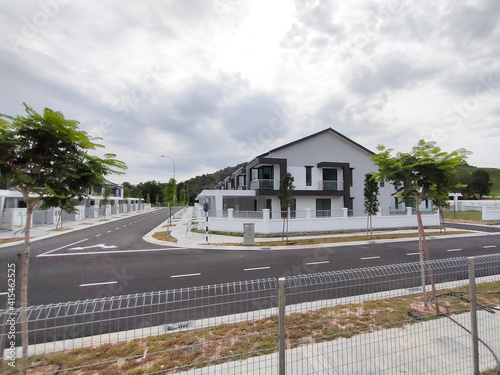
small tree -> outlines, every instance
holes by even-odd
[[[370,173],[365,175],[364,192],[364,204],[365,212],[367,215],[367,235],[369,231],[371,238],[373,235],[372,215],[378,214],[379,206],[379,202],[377,196],[379,192],[379,185],[374,176]]]
[[[109,199],[108,199],[111,194],[112,190],[109,186],[105,186],[104,189],[103,199],[100,201],[101,205],[102,209],[101,207],[102,212],[101,219],[102,221],[106,216],[106,206],[110,203]]]
[[[186,193],[184,189],[181,189],[180,192],[179,200],[181,204],[182,205],[186,205]]]
[[[424,200],[447,193],[451,191],[450,184],[457,166],[465,163],[465,158],[471,153],[462,148],[449,153],[444,152],[432,142],[421,141],[408,153],[397,153],[395,157],[391,155],[391,149],[385,149],[383,145],[378,146],[379,153],[372,155],[371,159],[380,171],[373,174],[378,182],[386,180],[393,183],[396,187],[396,196],[405,201],[414,200],[416,205],[416,210],[419,235],[419,246],[420,260],[422,264],[422,280],[423,294],[425,300],[425,273],[423,267],[423,260],[431,260],[425,236],[419,204]],[[434,296],[435,288],[431,271],[431,280]]]
[[[146,198],[146,204],[150,204],[151,203],[150,194],[151,193],[147,193]]]
[[[277,196],[280,201],[281,210],[282,210],[283,223],[283,227],[282,242],[285,242],[285,221],[286,223],[286,242],[288,239],[288,219],[289,215],[288,212],[290,207],[293,203],[294,197],[294,190],[295,188],[293,184],[294,180],[293,176],[288,172],[287,172],[283,178],[280,183],[280,188],[278,192]]]
[[[25,245],[21,259],[20,302],[23,311],[20,318],[22,335],[21,339],[23,350],[22,372],[26,373],[28,349],[28,328],[26,311],[27,305],[28,270],[30,255],[30,233],[33,209],[42,201],[47,206],[53,205],[57,202],[70,206],[72,197],[85,197],[89,188],[102,185],[105,181],[104,176],[111,174],[120,174],[126,167],[124,163],[116,159],[114,154],[105,154],[103,158],[89,155],[88,152],[104,146],[98,144],[84,131],[79,129],[77,121],[66,119],[63,114],[46,108],[42,116],[25,104],[26,116],[18,116],[14,118],[5,115],[0,122],[0,168],[1,178],[13,185],[22,195],[27,207],[27,216],[24,241]]]
[[[490,175],[486,170],[482,169],[478,169],[471,174],[469,185],[468,187],[472,194],[477,194],[480,200],[484,195],[488,195],[491,191],[492,184],[490,181]]]
[[[176,184],[174,179],[172,177],[166,185],[164,189],[164,201],[165,205],[169,205],[168,204],[172,205],[176,203]]]

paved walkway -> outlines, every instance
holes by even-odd
[[[173,237],[177,239],[177,243],[169,243],[165,241],[157,240],[151,236],[158,231],[167,231],[166,222],[151,231],[144,239],[149,242],[157,244],[166,245],[166,244],[185,248],[209,248],[237,250],[261,250],[265,247],[259,243],[274,241],[278,244],[272,247],[273,250],[283,250],[298,247],[302,248],[323,246],[327,247],[336,246],[345,246],[354,244],[359,245],[386,242],[408,241],[408,238],[398,239],[375,240],[346,242],[306,245],[279,245],[281,242],[281,237],[265,238],[255,238],[255,246],[247,246],[237,245],[243,243],[243,237],[239,236],[217,235],[209,234],[208,242],[204,231],[205,227],[205,223],[199,223],[198,228],[201,232],[194,232],[187,229],[194,220],[194,211],[193,207],[189,207],[177,213],[172,222],[171,232]],[[352,236],[366,236],[366,230],[354,233],[349,233],[296,236],[290,236],[290,240],[308,239],[315,238],[326,238]],[[409,229],[407,230],[394,230],[376,231],[376,234],[407,233],[418,233],[417,229]],[[459,229],[447,228],[448,235],[439,236],[439,239],[458,235],[452,233],[461,229]],[[481,232],[476,232],[477,235],[485,235]],[[477,227],[470,230],[472,231],[477,230]],[[435,238],[430,235],[429,239]]]
[[[286,374],[316,374],[355,375],[382,374],[386,375],[401,374],[458,374],[469,375],[473,373],[471,336],[450,319],[442,318],[399,328],[387,329],[335,340],[300,346],[286,351]],[[240,374],[278,374],[278,353],[254,357],[241,361],[230,361],[222,364],[186,371],[181,374],[188,375],[215,374],[219,375]],[[478,315],[479,336],[496,354],[500,353],[500,318],[499,314],[492,314],[479,310]],[[480,343],[479,347],[480,371],[496,367],[496,361],[490,351]],[[465,327],[470,328],[470,313],[464,313],[452,317]]]
[[[185,248],[207,248],[234,250],[261,250],[265,247],[259,243],[272,241],[281,242],[281,237],[265,238],[255,238],[255,246],[246,246],[236,245],[243,243],[243,236],[215,235],[209,233],[208,242],[204,231],[205,223],[198,223],[199,232],[193,232],[188,228],[194,219],[194,207],[187,207],[175,214],[172,220],[172,236],[177,239],[177,243],[163,241],[153,238],[153,234],[160,231],[166,231],[168,220],[152,230],[143,239],[149,242],[164,246],[171,246]],[[149,210],[124,214],[119,214],[108,216],[103,220],[99,218],[87,219],[79,221],[68,221],[63,223],[64,231],[55,231],[55,224],[47,225],[35,225],[31,230],[32,241],[62,234],[76,230],[85,229],[92,225],[104,224],[130,216],[143,214],[157,208],[153,208]],[[345,246],[354,244],[359,245],[386,242],[405,241],[409,239],[388,239],[386,240],[376,240],[333,243],[309,245],[298,245],[302,248],[328,246]],[[349,233],[296,236],[290,236],[291,240],[319,238],[354,236],[366,236],[365,230],[355,233]],[[0,230],[0,239],[18,238],[22,242],[24,235],[24,231]],[[470,231],[476,231],[476,235],[484,235],[481,226],[470,225]],[[278,245],[271,248],[275,250],[283,250],[298,247],[293,245]],[[458,236],[452,233],[461,229],[447,228],[448,235],[438,237]],[[417,229],[397,230],[397,233],[417,233]],[[384,231],[377,231],[376,234],[385,234],[396,233],[394,229]],[[16,244],[16,242],[9,242],[4,244],[0,244],[0,248]],[[497,224],[496,228],[500,228]]]

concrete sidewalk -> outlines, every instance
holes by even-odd
[[[271,247],[263,247],[260,243],[273,241],[276,242],[276,246],[271,246],[273,250],[285,250],[298,247],[303,248],[309,248],[356,245],[390,242],[412,241],[417,238],[411,238],[359,241],[332,243],[305,245],[281,245],[281,237],[255,238],[255,245],[251,246],[247,245],[243,246],[243,237],[239,236],[219,235],[209,234],[207,240],[205,232],[205,223],[199,223],[198,232],[189,231],[189,223],[194,220],[194,211],[193,207],[187,207],[176,214],[173,218],[171,227],[167,228],[167,221],[163,223],[146,235],[143,239],[149,242],[160,245],[176,246],[183,248],[191,248],[237,250],[269,250]],[[307,235],[301,236],[290,236],[288,239],[293,240],[319,238],[327,238],[353,236],[366,236],[366,230],[361,232],[350,233]],[[154,233],[167,230],[171,230],[171,235],[177,239],[177,243],[158,240],[153,237]],[[406,230],[387,230],[374,232],[378,234],[405,233],[418,233],[417,229],[408,229]],[[429,236],[428,239],[439,238],[446,238],[460,236],[460,234],[453,234],[457,229],[447,228],[447,235],[443,235],[438,237]],[[465,236],[477,235],[481,237],[484,233],[471,231],[472,233]]]
[[[402,328],[383,329],[373,332],[355,335],[350,338],[340,338],[335,340],[303,345],[286,351],[286,374],[315,374],[356,375],[379,374],[389,375],[398,374],[459,374],[468,375],[473,373],[472,350],[472,340],[470,334],[449,319],[442,318],[410,325],[406,325]],[[180,373],[186,375],[215,374],[219,375],[242,374],[278,374],[278,352],[268,355],[258,356],[240,361],[230,361],[220,364],[194,369]],[[500,339],[491,332],[500,332],[500,316],[479,310],[478,317],[479,337],[485,341],[494,353],[500,353]],[[479,361],[481,371],[494,368],[496,363],[492,353],[480,342],[479,347]],[[470,313],[463,313],[452,317],[465,327],[470,328]]]
[[[60,235],[74,231],[85,229],[90,227],[108,223],[125,218],[150,212],[159,209],[157,208],[152,208],[147,210],[129,213],[118,214],[107,216],[104,218],[99,217],[97,218],[89,218],[77,221],[63,221],[63,229],[56,230],[56,224],[36,224],[31,228],[30,235],[32,242],[37,240]],[[0,230],[0,239],[12,239],[17,238],[19,241],[0,244],[0,248],[14,245],[24,241],[24,228],[19,230]]]

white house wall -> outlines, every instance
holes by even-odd
[[[364,209],[364,182],[365,174],[377,171],[377,169],[370,159],[371,154],[348,141],[330,132],[326,132],[317,136],[302,140],[285,148],[276,151],[266,156],[272,158],[282,158],[287,159],[287,166],[288,170],[294,177],[294,184],[297,190],[318,190],[319,183],[322,179],[322,168],[316,168],[319,162],[329,162],[348,163],[352,171],[352,185],[350,188],[350,196],[353,197],[353,210],[361,213]],[[379,201],[381,208],[389,209],[394,207],[392,194],[395,188],[390,184],[386,183],[384,188],[380,189]],[[312,166],[312,183],[310,187],[306,186],[306,166]],[[338,181],[345,181],[341,167],[338,172]],[[315,203],[314,205],[309,208],[315,208]]]

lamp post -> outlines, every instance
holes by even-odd
[[[173,164],[173,173],[174,177],[175,189],[176,190],[175,175],[175,164],[174,160],[170,157],[165,155],[159,155],[162,157],[167,158],[171,160]],[[168,207],[169,211],[169,223],[171,226],[171,219],[172,221],[171,214],[171,208],[169,203]],[[169,227],[167,227],[167,231],[169,234]],[[176,193],[177,192],[175,191],[174,196],[175,198]]]
[[[162,157],[167,158],[171,160],[173,164],[173,168],[174,182],[175,180],[175,163],[173,159],[171,157],[163,155],[159,155]]]

